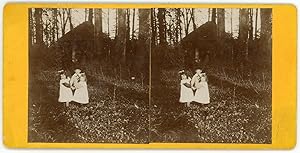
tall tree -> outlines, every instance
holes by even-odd
[[[257,24],[258,26],[258,8],[256,8],[255,13],[255,26],[254,31],[255,35],[254,33],[254,39],[257,39],[257,35],[258,29]]]
[[[165,19],[166,9],[164,8],[160,8],[159,7],[157,16],[158,20],[159,36],[159,40],[160,44],[165,45],[167,41],[166,40],[166,23]]]
[[[126,9],[126,30],[125,41],[126,49],[125,54],[123,58],[126,58],[126,61],[129,61],[127,60],[128,58],[128,52],[130,52],[132,46],[130,45],[132,45],[130,41],[130,16],[131,12],[130,14],[130,9]]]
[[[85,17],[84,21],[87,21],[88,15],[88,10],[89,9],[85,8],[85,14],[84,12]]]
[[[254,30],[253,25],[253,9],[250,8],[249,10],[248,8],[249,12],[248,10],[249,14],[249,40],[253,40],[253,28]]]
[[[248,58],[248,31],[249,33],[248,26],[249,26],[248,21],[249,23],[248,9],[244,8],[240,8],[242,9],[239,9],[239,36],[240,48],[241,52],[239,57],[237,58],[242,58],[238,60],[247,60]]]
[[[216,8],[212,8],[211,18],[211,22],[212,20],[215,24],[216,22]]]
[[[152,30],[151,35],[151,46],[153,46],[153,48],[156,44],[157,38],[156,40],[157,34],[157,30],[156,15],[156,10],[155,8],[151,8],[151,32]]]
[[[117,41],[116,46],[118,54],[121,55],[120,58],[121,65],[126,63],[126,35],[127,31],[126,20],[126,9],[117,9],[118,17],[118,26],[117,24],[118,30]]]
[[[225,33],[225,9],[223,8],[218,8],[217,11],[217,23],[218,33],[218,37],[223,38]]]
[[[135,21],[135,8],[133,8],[132,21],[132,35],[131,33],[132,37],[132,41],[134,39],[134,35]]]
[[[222,58],[223,57],[224,51],[225,47],[224,49],[225,31],[225,9],[223,8],[218,8],[217,11],[217,33],[220,50],[220,54]]]
[[[176,11],[175,13],[176,21],[175,36],[175,41],[176,43],[180,41],[178,40],[181,40],[181,10],[180,8],[176,8],[175,11]]]
[[[71,14],[72,10],[70,8],[68,9],[67,10],[67,17],[69,21],[70,30],[73,30],[72,18]]]
[[[230,24],[231,32],[231,36],[233,36],[233,10],[231,7],[230,12]]]
[[[268,8],[262,8],[260,9],[261,23],[261,42],[260,47],[261,47],[260,51],[266,56],[263,57],[271,57],[272,47],[272,9]],[[265,62],[269,62],[272,61],[268,58],[265,58]]]
[[[115,37],[117,37],[118,33],[118,9],[116,9],[115,22],[116,20],[115,26],[116,24],[115,29]]]
[[[211,15],[211,10],[212,9],[208,8],[208,21],[210,21]]]
[[[128,44],[130,43],[128,43],[130,39],[130,9],[126,9],[126,45],[128,48]]]
[[[149,64],[149,59],[151,40],[151,9],[139,9],[139,27],[138,44],[138,48],[136,52],[136,60],[135,58],[136,63],[135,65],[138,71],[138,72],[142,72],[142,75],[148,79],[145,80],[148,80]]]
[[[152,46],[150,47],[154,49],[151,49],[151,80],[152,80],[151,82],[153,86],[154,87],[160,83],[161,67],[163,57],[164,59],[164,54],[166,47],[167,43],[166,38],[166,23],[165,19],[166,9],[164,8],[158,8],[157,16],[158,24],[159,43],[158,46]]]
[[[93,19],[93,9],[89,8],[91,9],[88,9],[88,21],[92,23]]]
[[[183,21],[185,33],[185,36],[188,35],[189,31],[190,24],[192,20],[191,14],[190,11],[191,13],[190,9],[186,8],[185,10],[184,8],[182,13],[184,20]]]
[[[107,9],[107,24],[108,36],[110,36],[110,24],[109,21],[110,23],[109,17],[110,19],[110,9]]]
[[[61,26],[62,33],[62,37],[65,33],[66,31],[66,26],[68,18],[66,14],[66,9],[62,8],[64,9],[60,9],[59,14]]]
[[[191,10],[191,15],[193,26],[193,30],[196,30],[197,26],[196,28],[195,16],[195,12],[193,7]]]
[[[58,17],[57,19],[58,13],[57,8],[53,8],[53,27],[52,36],[54,41],[58,40],[58,33],[59,35],[58,29],[59,31],[58,24]]]
[[[98,56],[102,54],[101,53],[103,49],[103,34],[102,36],[103,31],[102,26],[102,9],[94,9],[94,15],[95,31],[95,41],[96,53]]]
[[[38,44],[42,44],[43,42],[43,26],[42,15],[43,9],[41,8],[35,8],[34,14],[35,22],[36,39],[36,43]]]

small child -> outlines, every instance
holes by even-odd
[[[79,82],[75,84],[75,90],[74,95],[72,100],[75,102],[82,103],[80,104],[85,104],[89,103],[88,90],[87,91],[86,75],[83,73],[81,73],[79,78]]]
[[[66,106],[68,106],[70,101],[71,101],[73,96],[72,91],[70,87],[70,78],[66,76],[66,75],[63,71],[60,75],[61,79],[60,80],[60,84],[59,82],[60,86],[59,95],[58,101],[61,102],[66,102]]]
[[[179,73],[181,77],[180,86],[180,97],[179,102],[184,103],[186,103],[188,107],[190,106],[190,102],[192,102],[193,98],[193,90],[191,88],[191,78],[187,76],[185,72],[184,71],[184,70],[180,71]]]
[[[79,81],[81,73],[81,70],[77,68],[77,69],[74,70],[75,73],[73,74],[70,81],[70,85],[72,90],[75,90],[75,87],[76,85]]]
[[[194,99],[193,101],[204,104],[206,104],[210,103],[209,91],[207,81],[207,77],[205,73],[201,73],[199,76],[199,81],[196,86],[196,90],[195,94]]]

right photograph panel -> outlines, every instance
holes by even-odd
[[[272,9],[268,8],[151,8],[151,76],[150,127],[150,142],[171,143],[189,143],[193,142],[206,143],[238,143],[271,144],[272,140]]]

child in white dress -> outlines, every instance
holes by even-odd
[[[194,86],[192,87],[196,90],[195,93],[193,101],[204,104],[206,104],[210,103],[209,91],[207,81],[207,77],[205,73],[201,73],[203,72],[200,70],[201,72],[196,73],[192,80]]]
[[[81,73],[79,80],[79,82],[75,84],[75,90],[74,95],[72,100],[75,102],[82,103],[80,104],[85,104],[89,103],[88,91],[87,88],[86,77],[84,73]]]
[[[61,79],[60,80],[60,81],[59,85],[60,83],[59,96],[58,101],[61,102],[66,102],[66,106],[68,106],[70,101],[71,101],[73,96],[72,91],[70,87],[70,78],[65,76],[67,75],[65,73],[61,73],[63,74],[60,74]]]
[[[192,102],[193,98],[193,90],[191,88],[191,78],[187,76],[184,72],[185,71],[181,71],[179,72],[181,76],[180,87],[180,97],[179,102],[184,103],[186,103],[188,107],[190,106],[190,102]]]
[[[75,87],[76,85],[79,81],[81,73],[81,70],[79,69],[75,69],[74,72],[75,72],[72,76],[70,81],[71,89],[73,90],[77,89]]]

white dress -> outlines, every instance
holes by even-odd
[[[87,104],[89,101],[87,86],[87,83],[85,82],[78,82],[77,86],[79,87],[79,88],[75,90],[74,95],[72,101],[77,102],[83,104]]]
[[[188,83],[190,84],[191,79],[189,77],[188,79],[182,80],[181,79],[180,86],[181,86],[180,89],[180,97],[179,102],[183,103],[188,102],[192,102],[193,100],[193,91],[192,89],[187,87],[183,84]]]
[[[61,79],[60,82],[60,84],[59,96],[58,101],[61,102],[69,102],[71,101],[73,96],[71,88],[69,88],[62,84],[64,83],[68,83],[69,85],[70,79],[71,78],[66,78],[68,79]]]
[[[206,104],[210,103],[209,91],[207,82],[198,82],[198,87],[200,87],[196,89],[195,95],[193,101],[204,104]]]
[[[76,83],[77,84],[79,81],[80,75],[75,73],[76,74],[73,74],[70,81],[70,85],[74,87]]]

